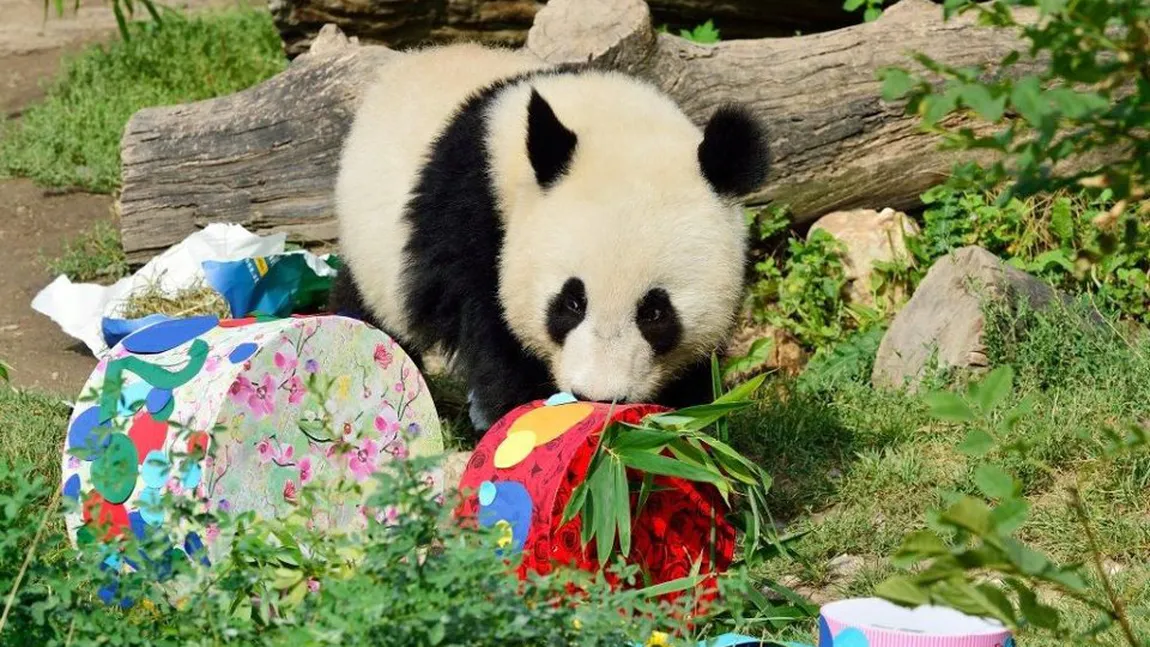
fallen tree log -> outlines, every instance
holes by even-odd
[[[642,0],[552,0],[536,17],[526,47],[548,62],[589,61],[596,65],[625,69],[650,79],[674,96],[696,122],[702,124],[719,104],[736,99],[751,106],[768,124],[774,165],[767,183],[750,202],[783,201],[801,223],[833,210],[860,207],[907,209],[916,205],[921,192],[942,180],[957,157],[937,148],[935,138],[919,131],[917,120],[881,100],[875,71],[882,66],[907,63],[907,52],[922,51],[951,64],[966,65],[998,60],[1021,45],[1010,32],[976,26],[971,19],[942,23],[939,8],[927,0],[902,0],[874,22],[803,37],[724,42],[704,47],[652,29],[648,7]],[[331,197],[339,151],[359,93],[374,68],[398,53],[383,47],[352,45],[332,26],[313,50],[275,78],[234,95],[187,105],[140,110],[128,123],[122,141],[123,180],[120,201],[124,248],[132,261],[143,260],[209,222],[239,222],[253,230],[286,230],[294,240],[327,241],[335,236]]]
[[[346,34],[366,44],[379,44],[394,48],[401,48],[426,42],[445,42],[468,40],[512,46],[522,46],[536,13],[546,0],[374,0],[370,3],[347,0],[271,0],[269,8],[290,57],[305,53],[320,29],[326,24],[335,24]],[[837,28],[858,22],[861,14],[843,11],[841,0],[649,0],[649,5],[657,23],[686,28],[714,19],[727,39],[793,35],[796,31],[813,32]]]

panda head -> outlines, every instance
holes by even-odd
[[[647,84],[622,75],[600,72],[536,77],[504,91],[488,111],[489,172],[506,231],[500,257],[500,299],[509,328],[524,345],[547,362],[557,387],[587,400],[648,402],[686,367],[707,356],[729,336],[742,297],[747,230],[739,198],[761,186],[768,170],[765,132],[745,110],[735,106],[718,109],[701,131],[670,99]]]

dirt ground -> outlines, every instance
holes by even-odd
[[[45,269],[41,258],[56,255],[66,241],[98,220],[111,218],[112,197],[104,195],[48,192],[25,180],[0,180],[0,305],[0,358],[12,366],[12,379],[17,386],[32,387],[75,398],[95,363],[85,347],[61,332],[51,320],[31,310],[30,303],[35,294],[53,279]],[[116,25],[110,1],[82,0],[79,12],[72,11],[73,2],[65,2],[67,12],[61,17],[52,12],[45,21],[43,0],[0,0],[0,114],[17,120],[23,110],[44,96],[43,85],[55,76],[63,56],[86,45],[116,36]],[[193,10],[227,3],[221,0],[186,0],[165,5]]]

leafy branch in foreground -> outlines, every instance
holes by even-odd
[[[1081,565],[1058,565],[1014,536],[1031,510],[1020,483],[1006,470],[985,461],[976,468],[973,481],[984,498],[964,495],[931,519],[930,528],[907,536],[892,560],[898,566],[914,570],[912,574],[896,576],[884,582],[875,590],[880,596],[905,605],[940,604],[971,614],[996,618],[1012,629],[1035,628],[1076,644],[1098,641],[1102,633],[1117,625],[1125,642],[1133,647],[1145,644],[1134,633],[1125,604],[1117,594],[1104,565],[1094,526],[1079,492],[1080,474],[1067,489],[1068,503],[1083,534],[1097,583],[1088,582]],[[1033,457],[1030,442],[1011,433],[1019,421],[1031,411],[1031,398],[1026,398],[1005,412],[999,411],[1012,393],[1013,371],[1005,365],[970,386],[965,398],[946,391],[925,396],[934,418],[970,428],[960,449],[969,456],[982,459],[996,449],[1015,456],[1053,476],[1055,470]],[[1105,429],[1098,450],[1104,459],[1113,459],[1126,452],[1145,449],[1150,443],[1150,432],[1135,423],[1118,430]],[[1060,610],[1042,601],[1047,593],[1072,598],[1099,615],[1099,620],[1089,631],[1075,634],[1066,628]]]
[[[963,179],[992,187],[1008,179],[1014,182],[1000,199],[1064,189],[1112,190],[1116,202],[1099,224],[1112,225],[1131,207],[1145,215],[1150,209],[1150,202],[1145,202],[1150,172],[1150,4],[1142,0],[946,0],[944,18],[975,11],[981,24],[1017,31],[1029,45],[1026,51],[1014,50],[992,66],[953,67],[920,53],[913,57],[933,78],[914,74],[898,67],[881,70],[885,100],[905,99],[907,114],[919,114],[926,128],[941,135],[948,146],[960,149],[979,149],[996,154],[995,160],[987,169],[973,163],[958,169]],[[945,124],[947,116],[975,114],[993,130],[977,129],[968,121],[954,127]],[[1017,12],[1036,7],[1037,20]],[[941,86],[931,82],[941,76]]]

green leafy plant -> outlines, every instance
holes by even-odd
[[[864,12],[864,19],[867,23],[878,19],[882,14],[882,6],[886,0],[844,0],[843,9],[849,12],[853,12],[865,7]]]
[[[683,38],[699,44],[712,44],[720,41],[720,32],[714,25],[712,20],[707,20],[705,23],[698,25],[691,30],[680,30],[680,36]]]
[[[883,264],[876,267],[881,280],[913,291],[935,260],[963,246],[976,245],[995,253],[1017,268],[1044,279],[1068,293],[1094,295],[1100,307],[1145,323],[1150,323],[1150,232],[1133,212],[1123,215],[1114,231],[1098,228],[1093,224],[1099,217],[1107,215],[1114,200],[1108,190],[1094,196],[1081,192],[1059,192],[1024,198],[1016,196],[1001,202],[997,193],[978,190],[963,190],[945,184],[923,194],[925,205],[922,234],[906,239],[912,257],[907,264]]]
[[[914,58],[933,76],[929,78],[897,67],[881,71],[884,99],[905,99],[907,113],[921,115],[924,127],[942,136],[946,146],[961,149],[979,149],[997,154],[989,167],[973,163],[957,168],[959,179],[985,187],[1010,181],[1000,198],[1000,205],[1011,198],[1062,189],[1111,190],[1114,203],[1107,215],[1098,222],[1106,228],[1130,209],[1147,213],[1146,190],[1150,177],[1150,81],[1150,6],[1142,0],[949,0],[944,5],[944,18],[974,12],[982,24],[1016,31],[1029,46],[1013,51],[989,66],[953,67],[919,53]],[[979,119],[992,129],[975,128],[972,120],[952,120],[957,115]],[[941,77],[941,85],[931,82]]]
[[[709,20],[704,23],[700,24],[689,30],[680,28],[679,33],[680,37],[699,44],[713,44],[720,41],[720,32],[714,25],[713,20]],[[659,33],[669,33],[668,26],[664,24],[658,26],[655,30]]]
[[[1123,640],[1132,647],[1145,644],[1135,634],[1124,600],[1118,595],[1104,564],[1095,524],[1080,493],[1082,475],[1078,474],[1064,489],[1085,545],[1094,579],[1090,581],[1079,564],[1059,565],[1015,536],[1032,507],[1022,494],[1022,484],[1007,470],[989,459],[995,453],[1006,455],[1036,467],[1053,478],[1058,472],[1038,458],[1029,438],[1012,433],[1016,425],[1032,412],[1032,399],[1026,398],[1007,410],[1003,410],[1012,393],[1014,371],[1005,365],[970,385],[964,397],[952,392],[934,392],[925,397],[933,417],[941,422],[962,425],[968,429],[960,449],[981,461],[973,475],[980,496],[958,495],[946,509],[930,517],[930,528],[908,535],[894,557],[896,565],[914,569],[912,574],[894,576],[877,587],[877,594],[904,605],[943,604],[971,614],[995,618],[1014,630],[1023,628],[1040,630],[1076,644],[1099,641],[1101,634],[1116,625]],[[1126,453],[1145,450],[1150,443],[1150,433],[1143,425],[1133,424],[1105,429],[1096,441],[1099,455],[1110,460]],[[1051,593],[1073,599],[1098,616],[1098,622],[1084,633],[1067,630],[1062,611],[1046,602]]]
[[[884,326],[875,326],[863,331],[857,331],[842,341],[834,345],[820,350],[811,358],[804,371],[798,378],[796,386],[800,391],[811,392],[831,390],[849,382],[863,385],[869,381],[879,345],[886,330]]]
[[[3,382],[4,384],[8,384],[10,380],[10,366],[2,360],[0,360],[0,382]]]

